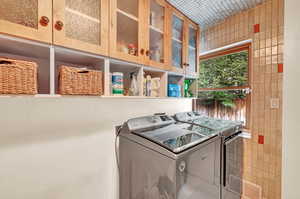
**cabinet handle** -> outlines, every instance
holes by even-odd
[[[44,16],[42,16],[40,20],[41,21],[39,21],[42,26],[47,26],[49,22],[50,21],[48,17]]]
[[[56,21],[55,28],[55,29],[59,31],[62,30],[62,29],[64,25],[62,21]]]
[[[145,51],[146,50],[142,49],[140,51],[141,55],[144,55]]]
[[[148,49],[146,52],[146,56],[150,56],[150,51]]]

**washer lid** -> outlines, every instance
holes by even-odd
[[[201,142],[205,141],[209,137],[199,134],[199,133],[195,131],[191,131],[186,129],[180,128],[176,125],[172,124],[167,126],[151,130],[145,131],[134,131],[133,133],[143,137],[156,143],[166,148],[175,153],[179,153],[186,149],[191,147]]]
[[[231,129],[240,129],[243,123],[241,122],[232,121],[228,120],[217,119],[206,117],[201,117],[194,120],[193,119],[193,123],[199,125],[207,127],[212,129],[217,130],[221,132]]]
[[[203,135],[210,137],[217,135],[219,135],[220,131],[209,128],[203,127],[204,126],[193,125],[192,123],[191,128],[192,129],[190,130],[195,131]]]

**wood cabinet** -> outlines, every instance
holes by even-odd
[[[0,7],[0,33],[2,33],[20,37],[32,40],[35,40],[48,43],[52,43],[52,30],[51,26],[52,22],[52,0],[20,0],[16,1],[8,0],[1,0]]]
[[[83,0],[53,0],[53,38],[54,44],[67,47],[102,55],[108,55],[108,36],[109,4],[109,0],[91,0],[87,1]]]
[[[197,76],[197,74],[199,67],[199,56],[198,58],[199,52],[199,48],[200,34],[198,25],[189,20],[187,20],[186,27],[185,26],[186,42],[186,47],[184,48],[186,52],[185,55],[184,68],[185,66],[185,73],[190,76]]]
[[[165,70],[169,70],[183,74],[195,74],[198,63],[199,30],[198,26],[176,9],[164,0],[55,0],[20,0],[16,1],[6,0],[2,0],[0,6],[0,33],[2,33],[39,41],[100,55],[108,56],[125,61],[132,62]]]
[[[189,37],[194,40],[193,31],[189,32],[189,26],[192,26],[198,35],[198,28],[185,16],[176,9],[170,5],[164,0],[111,0],[110,8],[111,6],[110,43],[110,51],[109,55],[115,58],[154,67],[165,70],[169,70],[184,74],[185,72],[185,68],[192,59],[192,56],[197,56],[193,52],[197,53],[197,50],[189,52],[188,47]],[[191,44],[196,48],[197,44]],[[194,67],[195,63],[190,63]],[[197,42],[198,38],[193,41]]]
[[[109,55],[115,58],[137,63],[142,63],[144,59],[142,48],[145,37],[143,30],[145,21],[145,0],[110,0],[110,15],[111,13],[110,22],[110,48]]]
[[[144,64],[150,66],[159,68],[164,70],[167,69],[168,59],[168,40],[169,34],[168,30],[167,15],[168,11],[167,7],[167,3],[163,0],[145,0],[146,5],[145,10],[145,23],[144,32],[146,36],[144,39],[144,44],[142,48],[142,53],[145,49],[144,61],[143,59]]]
[[[178,73],[182,73],[191,75],[195,75],[197,71],[198,66],[199,40],[199,27],[185,16],[173,7],[171,5],[168,20],[170,21],[169,28],[170,33],[169,42],[169,50],[170,48],[169,56],[169,60],[170,70]]]
[[[170,35],[169,40],[169,50],[170,48],[169,57],[169,66],[171,66],[170,70],[176,72],[180,73],[184,73],[184,60],[186,53],[184,49],[186,41],[186,35],[184,30],[185,26],[185,16],[171,6],[169,6],[170,11],[168,16],[169,26]]]

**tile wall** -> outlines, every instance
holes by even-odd
[[[269,0],[252,9],[244,11],[229,18],[214,26],[202,31],[201,36],[201,52],[203,52],[230,44],[248,39],[252,39],[251,72],[251,85],[252,89],[251,100],[251,129],[252,139],[245,139],[244,174],[244,199],[281,199],[281,175],[282,141],[282,86],[284,67],[283,57],[284,7],[284,0]]]

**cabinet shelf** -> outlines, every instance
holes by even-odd
[[[180,43],[184,43],[182,41],[177,39],[177,38],[172,37],[172,40],[177,42]]]
[[[50,45],[30,40],[23,39],[10,36],[6,35],[0,34],[0,52],[3,52],[12,54],[16,54],[22,56],[38,58],[48,58],[49,56],[49,51]]]
[[[188,49],[196,50],[196,48],[192,46],[187,46],[190,48]]]
[[[33,62],[38,64],[37,74],[38,72],[38,94],[50,94],[50,84],[49,80],[50,72],[50,45],[40,43],[28,40],[16,38],[0,34],[0,57],[3,57],[11,59],[22,60]]]
[[[138,18],[134,16],[119,9],[117,9],[117,12],[135,21],[139,21],[139,19]]]
[[[161,30],[153,26],[150,26],[150,29],[157,32],[161,34],[163,34],[165,33]]]
[[[83,18],[87,19],[96,23],[100,24],[100,20],[98,19],[87,15],[73,9],[66,7],[65,9],[66,11],[79,16]]]

